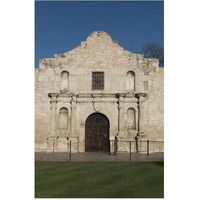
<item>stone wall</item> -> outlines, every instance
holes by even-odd
[[[149,86],[148,93],[148,99],[146,103],[144,116],[145,116],[144,120],[145,124],[145,133],[147,134],[147,138],[150,140],[156,140],[154,141],[164,140],[164,69],[160,67],[158,71],[154,72],[150,72],[149,75],[148,88]]]
[[[117,136],[122,139],[129,140],[133,140],[139,131],[144,133],[145,139],[156,140],[163,140],[164,134],[164,127],[163,123],[164,113],[163,94],[164,68],[159,68],[157,59],[149,59],[145,58],[140,54],[135,54],[128,51],[119,46],[117,42],[112,40],[106,32],[96,31],[89,35],[86,41],[82,42],[80,46],[66,53],[60,54],[55,54],[53,58],[48,58],[40,59],[39,64],[39,68],[35,70],[35,135],[36,149],[46,148],[38,143],[46,141],[50,134],[52,127],[52,107],[55,102],[55,130],[54,136],[59,138],[60,141],[69,136],[74,138],[78,138],[77,141],[84,141],[85,133],[85,122],[88,116],[96,111],[94,107],[100,105],[100,112],[106,115],[110,122],[110,139],[112,140]],[[92,90],[92,72],[104,72],[104,90]],[[67,128],[61,130],[59,127],[59,112],[62,107],[67,108]],[[135,115],[134,127],[130,125],[129,115]],[[84,151],[84,142],[77,147],[80,151]],[[134,76],[134,81],[128,86],[130,76]],[[53,104],[51,94],[56,94]],[[141,93],[144,97],[143,100],[138,100]],[[138,101],[143,109],[138,110]],[[128,109],[134,109],[134,111],[128,111]],[[139,115],[139,112],[143,112],[143,114]],[[144,127],[139,130],[139,126]],[[71,113],[74,108],[74,114]]]

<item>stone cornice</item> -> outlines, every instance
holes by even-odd
[[[121,99],[126,96],[126,93],[117,93],[115,94],[116,98],[117,98]]]
[[[134,98],[135,97],[135,93],[133,92],[131,93],[126,93],[125,96],[127,98]]]
[[[51,99],[55,99],[60,100],[64,98],[69,98],[72,100],[78,101],[83,100],[85,99],[86,103],[88,100],[93,101],[107,101],[104,99],[112,99],[112,101],[116,99],[121,102],[134,102],[138,100],[141,102],[147,100],[148,94],[146,93],[141,92],[137,93],[133,92],[125,93],[103,93],[99,94],[95,93],[74,93],[70,92],[64,93],[59,93],[53,92],[48,94],[48,95]]]
[[[57,98],[59,95],[59,93],[49,93],[48,96],[53,99]]]
[[[96,102],[107,103],[117,103],[117,100],[110,100],[102,99],[101,101],[99,100],[95,100],[95,101],[91,99],[86,100],[84,99],[79,99],[78,98],[77,103],[96,103],[94,102],[98,103]]]
[[[136,96],[138,98],[139,102],[143,102],[147,100],[148,96],[148,95],[149,94],[145,93],[140,92],[142,93],[137,93]]]
[[[71,98],[72,95],[70,93],[67,93],[63,94],[59,94],[59,96],[57,97],[64,98]]]

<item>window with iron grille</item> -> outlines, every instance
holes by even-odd
[[[104,72],[92,72],[92,90],[103,90],[104,88]]]

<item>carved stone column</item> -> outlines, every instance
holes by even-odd
[[[56,136],[56,112],[57,104],[56,106],[57,102],[58,101],[52,100],[50,101],[51,105],[51,117],[50,132],[50,137],[52,137]]]
[[[76,136],[76,106],[77,102],[76,95],[74,95],[73,97],[72,95],[71,106],[71,125],[70,128],[71,126],[70,136]]]
[[[50,93],[49,96],[51,99],[50,104],[51,102],[51,111],[50,126],[50,130],[47,140],[47,152],[56,152],[56,139],[55,141],[56,135],[56,114],[57,102],[57,98],[59,94],[57,93]]]
[[[144,103],[146,99],[146,97],[147,97],[145,93],[139,93],[138,95],[137,93],[138,99],[138,112],[139,110],[138,115],[138,136],[145,136],[144,133]]]
[[[50,101],[51,105],[51,115],[50,128],[50,132],[49,137],[56,137],[56,113],[57,103],[57,99],[58,93],[50,93],[49,96],[53,99]]]
[[[124,137],[124,107],[123,96],[119,96],[118,107],[118,136],[120,137]]]
[[[139,134],[143,134],[145,132],[143,131],[144,125],[144,106],[142,101],[139,101],[139,115],[138,126],[138,130]]]

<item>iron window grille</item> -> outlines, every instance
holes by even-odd
[[[104,90],[104,72],[92,72],[92,90]]]

